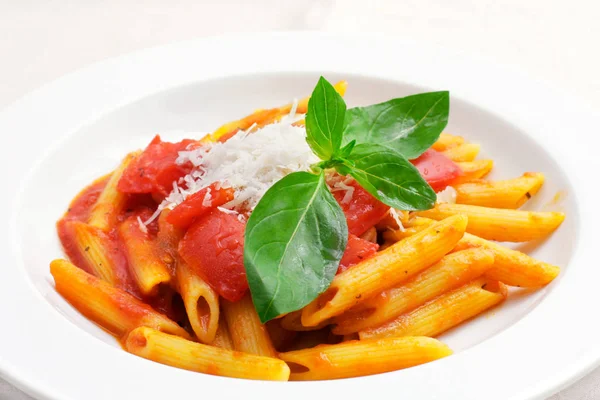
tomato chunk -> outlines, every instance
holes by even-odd
[[[223,212],[217,209],[213,209],[208,213],[198,218],[190,227],[179,244],[179,254],[192,270],[200,276],[220,295],[230,301],[239,301],[247,291],[248,287],[244,265],[243,254],[244,233],[245,225],[234,216]]]
[[[352,266],[371,256],[377,252],[379,245],[363,239],[352,234],[350,234],[348,238],[348,243],[340,263],[337,273],[343,272]]]
[[[234,192],[233,188],[221,188],[217,189],[217,183],[212,185],[197,192],[188,197],[171,211],[166,218],[169,223],[179,228],[184,229],[191,225],[195,219],[203,215],[208,211],[214,208],[233,200]]]
[[[190,145],[197,144],[196,141],[187,139],[177,143],[163,142],[158,134],[138,158],[132,161],[128,167],[124,172],[118,184],[118,190],[125,193],[149,193],[159,195],[163,197],[167,196],[173,188],[173,184],[192,170],[192,164],[179,165],[176,162],[180,151],[186,150]]]
[[[346,191],[336,191],[332,193],[340,205],[346,217],[348,226],[349,233],[359,236],[365,232],[371,227],[378,223],[387,213],[390,207],[379,201],[364,189],[355,181],[351,181],[348,185],[354,187],[354,191],[351,200],[347,202],[343,202]]]
[[[431,186],[436,191],[440,191],[450,184],[452,180],[459,176],[462,172],[459,166],[451,160],[442,154],[434,150],[429,149],[416,159],[412,160],[413,165],[418,169],[422,176]]]

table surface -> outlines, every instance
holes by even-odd
[[[107,0],[92,0],[76,2],[64,0],[0,0],[0,109],[32,90],[65,74],[94,62],[140,49],[187,39],[223,33],[274,30],[319,30],[331,32],[382,32],[469,54],[475,54],[520,70],[546,82],[565,93],[576,96],[594,107],[600,107],[600,56],[597,50],[597,41],[600,36],[600,2],[593,0],[571,0],[567,2],[550,0],[478,0],[371,0],[367,1],[343,0],[223,0],[219,2],[190,0]],[[570,387],[553,396],[551,400],[581,400],[600,399],[600,367]],[[31,400],[31,398],[0,379],[0,400]]]

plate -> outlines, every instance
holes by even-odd
[[[595,121],[599,118],[580,104],[539,83],[491,63],[403,41],[374,36],[340,36],[312,33],[282,33],[208,38],[151,49],[96,64],[51,83],[18,101],[0,114],[0,131],[5,139],[0,160],[4,188],[0,206],[8,215],[0,229],[0,251],[4,255],[0,283],[0,312],[5,320],[0,342],[0,373],[8,380],[36,398],[61,400],[121,398],[165,399],[188,396],[199,391],[225,397],[305,399],[308,395],[364,399],[379,389],[411,399],[479,399],[542,399],[591,370],[600,363],[600,350],[596,336],[600,324],[590,305],[599,304],[596,232],[599,220],[596,203],[598,198]],[[350,84],[346,99],[350,105],[362,105],[426,90],[451,90],[450,131],[482,144],[483,155],[495,159],[495,178],[517,176],[528,170],[545,172],[548,184],[528,207],[535,209],[561,209],[568,213],[563,226],[547,240],[530,247],[531,255],[564,267],[560,276],[550,285],[536,292],[520,291],[505,305],[440,337],[457,352],[451,357],[410,369],[366,377],[333,381],[280,383],[236,380],[193,373],[147,361],[124,352],[113,338],[81,316],[55,292],[48,268],[49,260],[62,255],[54,226],[71,198],[91,180],[111,170],[128,150],[145,146],[157,132],[171,139],[191,131],[199,135],[257,108],[279,105],[309,93],[320,74],[331,80],[346,79]]]

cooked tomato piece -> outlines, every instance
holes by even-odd
[[[459,176],[462,172],[459,166],[451,160],[442,154],[434,150],[429,149],[416,159],[411,161],[419,171],[423,177],[431,186],[436,191],[440,191],[450,184],[452,180]]]
[[[364,189],[355,181],[351,181],[348,185],[354,187],[354,191],[351,199],[347,202],[343,202],[346,191],[337,191],[332,193],[340,205],[346,217],[349,232],[357,236],[361,235],[381,220],[387,213],[390,207],[379,201]]]
[[[179,228],[184,229],[191,225],[195,219],[201,216],[212,209],[233,200],[234,190],[231,188],[221,188],[217,189],[217,184],[214,184],[193,194],[188,197],[171,211],[166,218],[168,222]]]
[[[244,295],[248,287],[244,266],[243,254],[244,234],[245,225],[234,216],[223,212],[217,209],[213,209],[208,213],[198,218],[190,227],[179,244],[179,254],[192,270],[197,273],[223,297],[230,301],[239,301]]]
[[[348,238],[347,246],[340,263],[337,273],[343,272],[352,266],[371,256],[377,252],[379,245],[368,241],[354,235],[350,234]]]
[[[188,164],[180,165],[176,163],[180,151],[186,150],[191,145],[197,144],[198,142],[187,139],[177,143],[163,142],[158,134],[138,158],[132,161],[123,174],[118,184],[118,190],[125,193],[149,193],[165,197],[172,191],[173,184],[192,170],[192,164]]]

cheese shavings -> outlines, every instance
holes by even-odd
[[[345,177],[335,174],[329,174],[327,178],[327,182],[330,187],[332,192],[341,191],[345,191],[344,196],[341,201],[342,204],[348,204],[352,199],[356,187],[354,187],[349,184],[355,180],[349,176]]]
[[[457,193],[455,189],[451,186],[447,186],[445,189],[437,193],[436,194],[437,198],[436,202],[439,203],[444,203],[455,204],[456,202],[457,197]]]
[[[320,160],[313,154],[305,139],[306,135],[305,127],[292,126],[290,120],[295,117],[294,107],[289,116],[276,123],[265,126],[250,133],[253,128],[239,132],[224,143],[212,143],[199,148],[180,152],[177,160],[179,164],[191,163],[194,167],[191,173],[183,177],[161,204],[157,213],[166,208],[172,209],[182,202],[189,196],[213,184],[218,188],[234,188],[234,199],[218,208],[236,213],[251,211],[269,188],[282,178],[292,172],[310,170],[310,165]],[[210,202],[210,191],[203,201]]]
[[[391,207],[389,210],[389,213],[390,215],[394,220],[398,226],[398,230],[399,230],[402,232],[406,231],[405,230],[400,217],[397,210]]]

